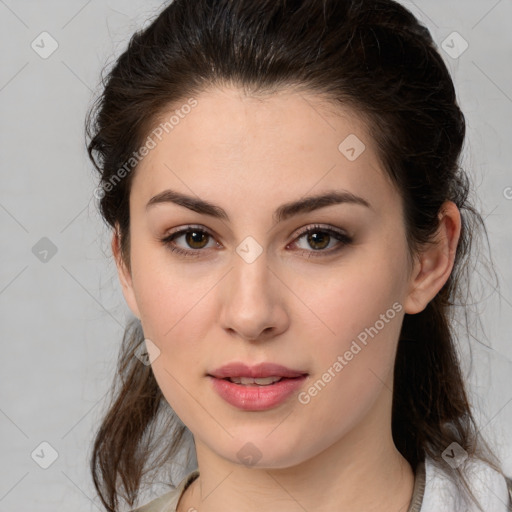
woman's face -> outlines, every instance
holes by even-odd
[[[318,97],[286,91],[261,99],[247,98],[237,88],[211,89],[197,96],[197,106],[180,110],[179,121],[151,133],[154,144],[136,170],[130,197],[130,245],[131,275],[120,265],[126,301],[141,321],[146,339],[151,340],[152,369],[165,398],[204,449],[236,464],[250,460],[262,467],[286,467],[302,462],[359,431],[367,436],[389,430],[394,358],[403,315],[411,310],[412,268],[408,256],[401,198],[385,174],[363,122],[349,110],[329,111]],[[235,361],[251,366],[266,362],[278,364],[308,376],[294,380],[287,379],[266,388],[232,383],[209,376],[217,369]],[[337,193],[337,201],[305,202],[308,198]],[[227,389],[225,396],[218,392],[214,382]],[[164,114],[167,121],[174,110]]]

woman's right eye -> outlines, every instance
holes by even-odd
[[[187,256],[195,257],[199,256],[199,252],[207,246],[204,242],[213,237],[212,235],[202,228],[189,226],[189,227],[177,231],[161,239],[161,242],[173,252]],[[177,245],[175,241],[181,238],[183,238],[187,246],[192,249],[186,249]]]

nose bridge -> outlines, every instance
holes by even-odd
[[[273,302],[271,297],[272,287],[269,281],[271,273],[268,267],[268,261],[267,254],[260,245],[256,246],[254,242],[250,241],[243,241],[236,249],[236,254],[234,258],[234,268],[231,274],[232,285],[231,292],[233,298],[236,298],[236,303],[242,306],[247,305],[248,307],[261,309],[266,304],[268,308],[268,303]]]
[[[253,340],[259,338],[265,330],[279,331],[286,325],[286,316],[273,272],[269,267],[267,254],[263,247],[250,237],[246,238],[237,247],[233,256],[233,268],[229,274],[226,289],[222,303],[221,321],[224,328],[235,331],[242,337]]]

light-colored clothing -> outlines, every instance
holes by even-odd
[[[452,481],[444,469],[437,466],[428,456],[424,463],[420,463],[416,469],[413,494],[411,502],[407,512],[480,512],[478,508],[471,502],[464,501],[462,493]],[[474,460],[469,464],[468,473],[471,489],[486,512],[512,512],[512,480],[504,478],[486,464],[478,460]],[[187,488],[200,474],[197,469],[185,476],[177,487],[144,505],[133,510],[130,512],[175,512],[179,499]]]

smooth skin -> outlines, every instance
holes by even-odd
[[[178,505],[178,512],[188,511],[192,507],[202,512],[233,510],[241,512],[299,511],[406,512],[412,497],[414,471],[394,446],[391,431],[391,415],[394,359],[403,315],[420,313],[445,284],[452,270],[461,224],[459,211],[453,202],[443,204],[436,240],[412,256],[407,245],[400,194],[386,175],[362,118],[349,109],[329,104],[319,96],[287,89],[258,99],[228,86],[208,89],[196,96],[198,105],[148,153],[135,172],[130,198],[130,267],[121,256],[118,235],[113,235],[112,246],[126,303],[141,321],[145,336],[161,351],[151,366],[165,398],[194,436],[200,476],[185,492]],[[242,361],[251,365],[267,360],[310,374],[301,391],[307,391],[348,349],[359,334],[376,323],[397,302],[402,308],[330,382],[305,405],[294,396],[275,408],[263,411],[243,411],[225,402],[212,388],[207,373],[229,362]],[[369,206],[355,203],[336,204],[295,215],[274,225],[273,212],[283,204],[333,190],[348,192],[365,200]],[[225,210],[229,219],[219,219],[167,201],[147,206],[151,198],[168,189],[199,198]],[[367,146],[358,158],[351,162],[337,147],[352,133]],[[235,249],[250,235],[264,251],[250,264]],[[236,454],[250,441],[262,456],[254,465],[244,465]],[[197,235],[184,234],[166,244],[161,239],[192,225]],[[352,240],[342,243],[325,228],[341,231]],[[300,233],[318,224],[314,238]],[[187,256],[170,250],[173,246],[193,253]],[[177,106],[162,115],[168,118]]]

